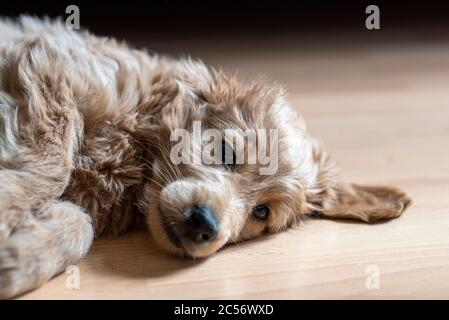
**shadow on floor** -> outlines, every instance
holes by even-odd
[[[170,256],[157,249],[150,236],[145,232],[134,232],[114,238],[103,238],[96,241],[92,247],[85,262],[88,268],[93,270],[99,274],[110,273],[123,275],[124,277],[143,278],[156,278],[168,276],[186,269],[195,267],[205,261],[202,259],[184,259]]]
[[[174,274],[181,273],[189,269],[195,268],[206,262],[208,259],[188,259],[171,256],[158,249],[148,233],[144,231],[140,231],[127,234],[114,238],[104,238],[97,240],[94,244],[85,261],[86,266],[98,274],[110,274],[119,275],[126,277],[147,279],[152,278],[160,278],[167,277]],[[223,250],[238,250],[243,246],[251,246],[261,241],[265,241],[276,235],[269,234],[243,243],[228,245]],[[332,219],[324,217],[317,217],[315,218],[310,218],[309,222],[321,219],[334,221],[338,223],[351,224],[366,224],[366,223],[354,220],[336,219]],[[371,224],[384,224],[392,220],[382,220]]]
[[[85,266],[93,271],[97,274],[109,274],[120,275],[124,277],[139,278],[145,279],[154,278],[162,278],[197,267],[206,262],[209,259],[194,259],[182,258],[171,256],[158,249],[148,233],[143,231],[126,234],[115,238],[103,238],[95,241],[85,261]],[[226,246],[221,250],[240,250],[242,245],[249,246],[253,245],[261,241],[265,241],[276,235],[268,234],[264,236],[237,244],[231,244]]]

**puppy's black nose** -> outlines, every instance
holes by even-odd
[[[203,205],[196,205],[187,209],[187,213],[189,214],[189,218],[187,224],[187,236],[192,240],[198,243],[201,243],[211,241],[216,238],[217,234],[219,230],[219,223],[213,211],[210,207]]]

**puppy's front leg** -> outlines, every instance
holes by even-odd
[[[93,230],[90,218],[81,208],[74,204],[69,202],[53,201],[47,205],[37,214],[28,217],[17,226],[11,236],[4,242],[0,244],[0,298],[9,298],[36,288],[43,284],[70,264],[76,264],[87,252],[93,240]]]

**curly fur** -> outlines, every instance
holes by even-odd
[[[147,226],[156,242],[166,251],[183,256],[204,257],[212,254],[226,244],[285,229],[312,212],[335,218],[353,218],[369,222],[399,216],[411,201],[401,192],[395,188],[359,186],[336,181],[333,162],[317,142],[308,136],[303,119],[291,110],[280,86],[256,81],[244,84],[225,72],[206,67],[202,62],[189,59],[171,59],[133,49],[112,39],[96,37],[86,32],[67,31],[61,22],[25,17],[15,21],[0,18],[0,296],[10,297],[40,286],[68,265],[75,263],[86,254],[94,236],[107,233],[118,234],[137,226]],[[168,137],[174,128],[190,129],[193,120],[200,120],[205,127],[222,129],[229,128],[279,128],[279,170],[272,176],[259,176],[258,165],[242,165],[235,174],[213,166],[197,165],[174,166],[166,157],[173,143]],[[195,203],[206,203],[213,208],[221,222],[219,236],[209,244],[175,247],[160,224],[163,219],[175,227],[180,222],[182,209]],[[267,221],[257,221],[251,218],[251,209],[261,203],[269,205],[271,213]]]

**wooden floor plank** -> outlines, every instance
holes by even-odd
[[[209,259],[201,261],[181,260],[164,255],[156,249],[146,234],[130,234],[114,239],[102,239],[96,242],[90,254],[80,264],[80,290],[70,290],[65,286],[70,274],[62,274],[40,289],[23,296],[24,299],[128,298],[143,299],[166,298],[275,298],[298,299],[325,298],[449,298],[449,55],[449,44],[436,42],[423,45],[390,43],[386,46],[350,46],[333,51],[332,46],[320,45],[316,50],[295,45],[289,47],[285,44],[263,51],[249,45],[239,52],[231,49],[195,46],[192,51],[214,65],[240,70],[240,74],[251,75],[261,72],[287,86],[291,103],[305,118],[312,133],[321,138],[332,152],[342,171],[342,179],[362,183],[396,184],[410,194],[414,203],[403,217],[386,223],[371,225],[314,219],[299,229],[225,248]],[[373,267],[380,273],[379,289],[367,289],[366,281]]]

